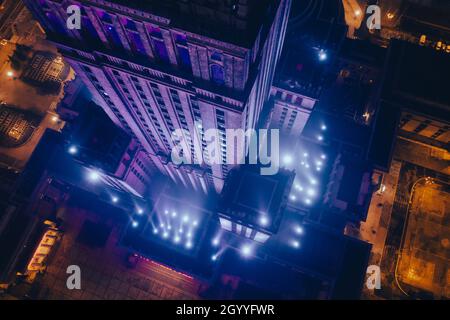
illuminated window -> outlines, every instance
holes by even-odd
[[[220,222],[222,228],[229,231],[232,231],[232,226],[231,221],[224,218],[219,218]]]
[[[256,241],[262,243],[266,242],[269,238],[270,236],[267,234],[259,232],[257,232],[254,239]]]

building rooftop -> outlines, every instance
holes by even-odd
[[[379,169],[387,171],[390,166],[394,141],[397,134],[401,111],[407,111],[442,121],[450,122],[450,92],[448,88],[448,74],[442,70],[450,70],[450,55],[440,52],[428,47],[423,47],[407,42],[392,39],[388,52],[384,73],[385,80],[381,89],[381,95],[371,140],[368,156]]]
[[[309,299],[318,298],[320,290],[325,287],[332,288],[329,292],[335,299],[358,299],[364,279],[371,245],[334,232],[317,224],[303,223],[296,212],[286,212],[278,234],[274,235],[259,251],[263,252],[268,255],[265,259],[254,257],[244,260],[232,252],[224,256],[220,272],[237,276],[263,290],[277,294],[283,298],[300,299],[298,298]],[[240,263],[236,264],[236,259],[242,259]]]
[[[266,19],[268,14],[273,15],[276,11],[276,7],[281,2],[278,0],[231,0],[227,1],[219,0],[211,0],[207,1],[199,0],[154,0],[140,1],[118,0],[105,0],[113,3],[140,10],[169,19],[172,26],[223,41],[247,47],[253,45],[260,28]]]
[[[448,89],[448,74],[443,70],[450,70],[450,55],[433,49],[428,47],[423,47],[407,42],[397,40],[393,40],[389,48],[388,59],[385,69],[385,80],[382,90],[382,99],[397,104],[400,108],[405,108],[414,112],[443,120],[450,121],[450,92]]]
[[[293,173],[286,170],[280,170],[278,174],[270,176],[261,175],[258,167],[248,165],[231,171],[223,189],[221,198],[219,202],[218,209],[219,214],[239,224],[253,228],[260,228],[270,233],[276,232],[282,217],[282,213],[286,205],[288,193],[292,184],[293,178]],[[261,219],[266,219],[264,224]]]
[[[449,18],[450,12],[450,6],[447,2],[446,7],[440,7],[442,8],[424,6],[412,3],[408,3],[401,17],[401,28],[406,31],[417,34],[425,34],[429,36],[433,36],[444,39],[449,39],[450,35],[450,22]]]

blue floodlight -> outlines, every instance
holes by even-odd
[[[70,146],[68,150],[69,154],[74,155],[78,153],[78,148],[75,146]]]

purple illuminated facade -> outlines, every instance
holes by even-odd
[[[157,169],[178,184],[207,193],[221,191],[225,177],[230,169],[230,165],[191,165],[177,166],[171,162],[170,154],[174,144],[171,133],[178,128],[185,129],[187,141],[200,140],[205,148],[204,131],[212,127],[221,131],[218,144],[222,157],[226,157],[228,151],[225,130],[231,128],[249,129],[257,126],[261,111],[269,96],[276,65],[280,56],[290,9],[291,0],[246,0],[210,1],[158,0],[137,4],[117,0],[113,1],[96,0],[86,1],[24,0],[28,6],[47,32],[49,39],[53,41],[92,94],[95,102],[103,108],[111,119],[130,134],[145,151],[141,156],[152,162]],[[67,7],[73,4],[81,6],[81,30],[66,29]],[[242,150],[246,145],[237,145]]]

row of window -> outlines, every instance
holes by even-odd
[[[149,176],[150,176],[151,173],[150,172],[148,169],[140,159],[137,159],[136,162],[139,167],[142,171]]]
[[[97,78],[95,76],[92,70],[87,66],[82,64],[81,68],[85,71],[88,78],[99,93],[101,95],[108,106],[116,116],[120,122],[127,133],[130,134],[139,144],[139,142],[126,121],[105,90],[101,85]]]
[[[134,167],[131,167],[130,171],[145,185],[146,183],[145,177],[140,174]]]
[[[176,52],[179,67],[189,72],[192,72],[192,64],[186,35],[169,31],[167,32],[173,36],[165,38],[160,27],[154,26],[139,24],[140,28],[136,22],[130,19],[124,18],[118,18],[104,11],[94,8],[93,13],[98,23],[102,28],[102,32],[105,36],[110,46],[114,49],[124,50],[124,46],[128,47],[134,55],[148,57],[150,53],[146,51],[151,50],[153,55],[158,61],[169,64],[171,62],[166,44],[169,40],[173,45]],[[223,58],[223,54],[217,51],[213,51],[209,53],[210,65],[210,78],[217,84],[222,86],[225,82],[224,77]],[[84,27],[80,31],[83,38],[97,44],[101,42],[98,31],[95,27],[84,9],[82,7],[82,23]],[[52,24],[61,25],[60,21],[49,11],[47,15]],[[141,31],[147,31],[148,37]],[[148,43],[147,48],[143,43]]]
[[[225,112],[221,110],[217,109],[216,110],[216,115],[217,127],[219,131],[219,138],[221,151],[222,163],[222,169],[223,177],[225,178],[228,173],[229,169],[227,163],[226,165],[227,156],[227,152],[226,145],[227,147],[226,135],[225,114]]]
[[[136,116],[136,120],[140,121],[139,127],[144,127],[151,141],[157,153],[162,150],[147,123],[147,122],[139,108],[126,84],[126,81],[117,70],[112,70],[112,74],[119,85]],[[148,112],[153,124],[166,148],[166,152],[170,152],[171,148],[170,144],[161,126],[161,121],[159,121],[155,114],[154,108],[148,99],[144,90],[143,85],[138,78],[131,76],[129,78],[142,102]],[[181,126],[187,133],[185,137],[191,148],[191,156],[196,159],[193,143],[186,117],[183,110],[179,94],[176,90],[170,88],[169,93]],[[165,102],[158,85],[154,83],[148,82],[150,92],[152,93],[164,120],[170,132],[175,131],[175,127],[170,116]],[[113,103],[89,67],[83,65],[83,68],[89,78],[93,82],[97,89],[103,96],[108,105],[115,114],[127,131],[135,137],[122,115]],[[220,131],[220,144],[221,156],[224,163],[226,162],[226,137],[225,112],[218,109],[216,115],[217,126]],[[202,146],[205,151],[206,143],[204,139],[204,130],[203,128],[201,114],[197,100],[191,98],[190,101],[192,109],[194,121],[201,136]],[[230,169],[225,163],[222,167],[223,173],[225,177]],[[209,162],[208,154],[206,155],[204,161]],[[172,142],[177,144],[177,141]]]

